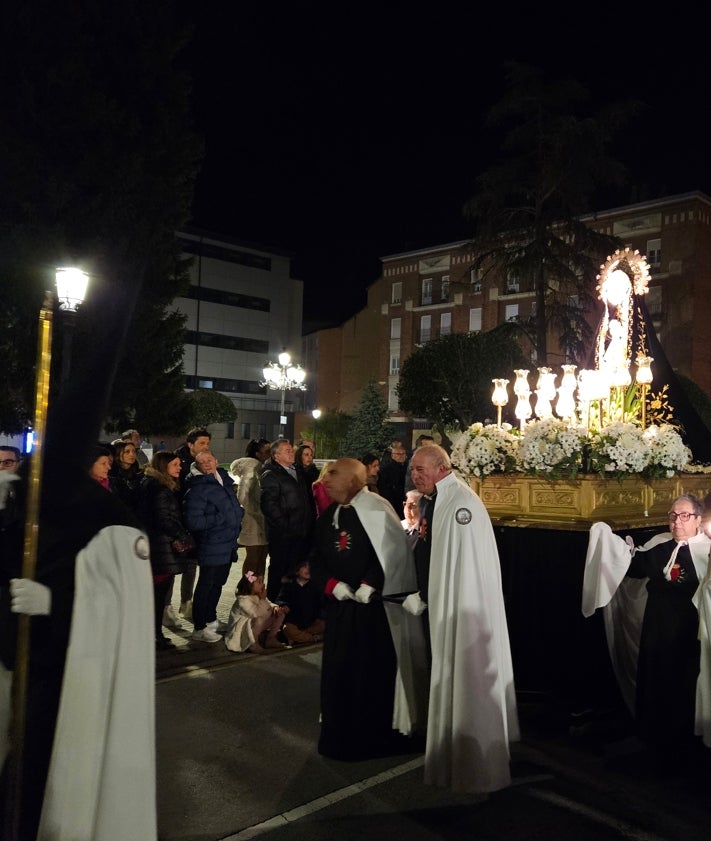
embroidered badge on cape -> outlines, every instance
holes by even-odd
[[[466,508],[461,508],[456,511],[455,515],[455,519],[458,524],[465,525],[471,522],[472,518],[472,514],[470,510]]]
[[[334,545],[337,551],[343,551],[351,549],[351,534],[344,530],[340,530],[337,537],[336,542],[335,540]]]
[[[136,539],[134,546],[134,551],[137,557],[143,560],[148,560],[150,556],[149,546],[148,542],[144,536],[141,536]]]
[[[676,582],[683,583],[686,579],[686,570],[679,564],[676,562],[670,570],[669,579],[672,582]]]

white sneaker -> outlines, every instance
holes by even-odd
[[[179,617],[175,609],[172,605],[167,605],[164,609],[162,620],[162,625],[166,627],[183,628]]]
[[[192,599],[187,601],[181,602],[179,612],[182,617],[188,621],[192,621]]]
[[[217,619],[205,625],[207,626],[205,627],[219,634],[224,634],[227,628],[228,627]]]
[[[204,629],[194,631],[191,636],[191,639],[210,643],[214,643],[222,640],[222,636],[206,626]]]

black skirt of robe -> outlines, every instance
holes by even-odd
[[[397,739],[392,727],[396,656],[382,600],[361,604],[352,600],[341,601],[328,600],[322,660],[321,701],[322,724],[318,750],[323,756],[345,760],[359,760],[392,753]],[[333,577],[349,584],[355,592],[363,580],[381,592],[384,581],[383,570],[354,508],[339,509],[339,529],[332,525],[333,505],[317,522],[318,535],[312,567],[322,583]]]
[[[681,547],[677,556],[678,577],[671,581],[664,579],[663,570],[676,543],[672,540],[635,555],[629,573],[634,577],[648,576],[648,597],[643,621],[637,671],[636,720],[640,736],[647,742],[661,746],[678,746],[692,739],[694,731],[696,685],[699,671],[698,612],[691,600],[699,584],[688,546]]]

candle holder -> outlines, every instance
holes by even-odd
[[[637,368],[636,377],[636,381],[641,387],[641,419],[642,429],[646,429],[646,397],[649,385],[653,382],[653,376],[650,364],[654,361],[652,357],[644,356],[638,356],[636,360]]]
[[[497,408],[497,426],[500,428],[502,424],[502,407],[508,404],[508,399],[507,387],[509,380],[507,379],[499,378],[497,379],[493,379],[494,389],[492,395],[492,402]]]

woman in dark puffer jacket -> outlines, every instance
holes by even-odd
[[[193,557],[190,551],[181,553],[176,550],[179,543],[195,545],[183,523],[181,511],[179,478],[181,465],[180,458],[170,451],[159,451],[153,455],[150,464],[146,467],[140,495],[138,512],[149,538],[154,587],[155,631],[156,646],[159,651],[175,647],[162,633],[162,621],[166,595],[175,575],[183,573],[189,560]]]

